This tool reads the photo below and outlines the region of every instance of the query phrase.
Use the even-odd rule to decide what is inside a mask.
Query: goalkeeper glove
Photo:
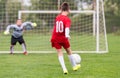
[[[4,35],[6,35],[10,34],[9,31],[4,31]]]
[[[38,25],[36,23],[32,23],[32,26],[35,27]]]

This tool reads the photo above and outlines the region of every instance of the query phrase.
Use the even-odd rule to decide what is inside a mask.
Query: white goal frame
[[[72,13],[85,13],[83,14],[88,13],[92,13],[93,15],[93,36],[96,36],[96,51],[73,51],[76,53],[107,53],[108,51],[108,45],[106,32],[105,17],[104,11],[103,0],[98,0],[96,0],[96,10],[91,10],[77,11],[73,10],[69,12]],[[101,9],[102,7],[102,11],[103,17],[102,16],[104,23],[104,28],[105,40],[106,50],[104,51],[100,51],[99,48],[100,47],[99,44],[100,44],[99,39],[100,39],[99,36],[100,38],[99,33],[100,29],[99,28],[99,20],[100,22],[99,17],[100,17],[99,14],[99,10],[100,6],[99,8],[100,2],[101,1],[102,5]],[[50,10],[51,11],[47,10],[31,10],[33,11],[27,10],[19,10],[18,13],[18,19],[21,19],[22,15],[22,14],[27,13],[51,13],[49,14],[54,13],[60,13],[60,11]],[[34,51],[34,53],[43,53],[45,52],[39,51]],[[48,52],[48,53],[52,53],[54,51],[50,52],[52,51]],[[30,51],[31,53],[33,52],[31,51]]]

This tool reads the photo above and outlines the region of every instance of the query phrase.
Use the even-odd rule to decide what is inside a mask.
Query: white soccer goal
[[[71,47],[74,52],[83,53],[104,53],[108,52],[108,46],[106,33],[105,18],[104,11],[103,0],[94,0],[96,5],[94,9],[86,9],[90,6],[83,7],[82,9],[78,7],[77,8],[79,9],[71,9],[69,17],[70,17],[72,22],[70,36],[71,34],[71,41],[70,39],[71,45]],[[32,53],[52,53],[56,51],[51,47],[50,41],[52,28],[53,28],[54,20],[57,14],[61,12],[57,10],[52,9],[54,10],[19,10],[18,13],[18,19],[22,19],[24,21],[30,21],[35,22],[39,25],[35,28],[34,28],[31,30],[30,31],[28,27],[27,29],[24,33],[24,37],[26,41],[28,51]],[[19,52],[21,50],[17,47],[16,47]],[[57,3],[60,4],[59,2]],[[84,4],[86,5],[85,2]]]

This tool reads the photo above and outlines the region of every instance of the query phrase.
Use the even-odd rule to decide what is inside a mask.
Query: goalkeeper
[[[28,54],[27,51],[25,42],[23,36],[24,27],[28,25],[26,24],[30,24],[33,28],[34,27],[38,25],[36,23],[28,22],[24,22],[23,24],[21,19],[18,19],[16,22],[16,24],[8,25],[4,33],[5,35],[9,34],[9,30],[12,29],[13,29],[13,32],[11,36],[11,43],[10,50],[10,54],[13,54],[14,47],[18,41],[20,45],[21,44],[23,50],[23,54],[26,55]]]

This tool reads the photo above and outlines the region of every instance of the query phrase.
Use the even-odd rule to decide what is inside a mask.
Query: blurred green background
[[[0,0],[0,30],[4,29],[4,25],[5,26],[16,21],[14,20],[18,18],[18,10],[27,10],[25,9],[30,10],[56,10],[58,9],[58,5],[56,4],[58,4],[57,0],[29,0],[27,0],[32,2],[30,4],[30,2],[26,5],[21,3],[23,2],[20,2],[24,0]],[[119,6],[120,8],[120,0],[104,0],[105,14],[106,19],[107,33],[113,33],[117,35],[120,35],[120,10]],[[90,0],[58,0],[61,3],[65,1],[69,2],[70,5],[74,5],[73,4],[75,5],[70,8],[73,10],[74,10],[78,7],[74,6],[76,5],[75,2],[76,1],[92,1]],[[50,6],[51,5],[53,6]]]

